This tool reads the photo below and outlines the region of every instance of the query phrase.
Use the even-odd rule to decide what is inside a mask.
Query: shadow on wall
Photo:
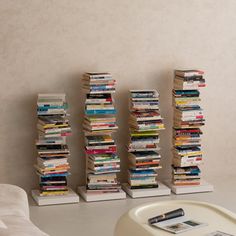
[[[67,97],[67,101],[69,105],[70,122],[72,129],[72,136],[68,138],[68,143],[70,151],[70,157],[69,161],[71,168],[70,173],[71,171],[71,175],[68,179],[69,183],[68,185],[75,189],[79,185],[84,185],[86,181],[85,169],[86,163],[85,159],[84,146],[83,120],[84,116],[84,107],[86,97],[83,91],[81,78],[83,73],[77,73],[79,74],[74,74],[67,76],[65,89]]]
[[[17,95],[17,99],[14,97],[9,97],[6,102],[7,106],[5,109],[5,115],[7,115],[7,122],[4,128],[7,132],[4,131],[4,137],[3,142],[8,139],[7,148],[3,149],[3,152],[1,156],[1,182],[12,184],[15,184],[29,191],[29,187],[34,189],[37,185],[37,177],[34,172],[33,165],[35,164],[37,155],[35,147],[35,142],[37,135],[36,123],[37,121],[36,110],[36,106],[37,96],[33,94],[28,93],[28,94]]]
[[[160,152],[162,159],[161,157],[161,161],[162,169],[157,173],[159,173],[159,177],[158,177],[160,180],[168,178],[170,178],[171,165],[172,155],[171,148],[172,150],[172,126],[173,114],[172,109],[170,109],[172,106],[172,98],[171,93],[172,95],[173,81],[173,70],[169,69],[165,69],[167,70],[163,70],[158,74],[151,75],[149,81],[149,88],[154,89],[155,89],[159,92],[160,96],[160,111],[161,115],[164,119],[165,130],[160,131],[160,143],[159,145],[161,149]]]
[[[115,98],[115,104],[119,118],[118,116],[117,120],[118,130],[116,136],[116,140],[118,151],[118,156],[120,157],[121,163],[121,172],[118,176],[120,181],[122,182],[126,182],[127,178],[128,159],[127,146],[127,145],[129,141],[129,91],[125,90],[121,92],[117,91]]]

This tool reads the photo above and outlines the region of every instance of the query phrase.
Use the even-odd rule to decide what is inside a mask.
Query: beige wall
[[[161,107],[167,129],[161,135],[162,143],[163,164],[165,168],[162,172],[162,177],[168,175],[171,152],[171,131],[172,109],[171,104],[172,72],[174,68],[200,68],[206,71],[208,86],[203,92],[203,104],[207,118],[207,125],[204,129],[205,133],[204,137],[205,157],[204,175],[212,178],[216,175],[222,175],[228,173],[234,174],[236,161],[236,146],[235,142],[236,132],[236,101],[235,97],[236,55],[236,1],[230,0],[121,0],[19,0],[11,1],[0,0],[0,99],[1,103],[0,110],[0,182],[14,183],[24,187],[28,190],[37,186],[37,179],[33,169],[36,158],[34,143],[36,136],[36,94],[40,92],[66,92],[70,107],[73,135],[70,139],[72,174],[70,181],[73,187],[84,182],[84,174],[83,135],[81,129],[81,125],[83,117],[83,101],[84,97],[81,91],[80,75],[86,71],[110,71],[118,82],[116,97],[116,103],[118,110],[118,123],[120,127],[117,137],[119,145],[119,152],[123,162],[122,166],[126,167],[125,160],[126,156],[125,147],[127,139],[128,89],[144,88],[157,89],[161,95]]]

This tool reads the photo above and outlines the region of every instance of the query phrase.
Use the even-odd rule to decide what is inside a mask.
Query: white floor
[[[220,205],[236,213],[236,176],[230,176],[226,177],[219,177],[216,179],[206,179],[214,185],[215,191],[211,193],[205,193],[182,195],[174,195],[163,197],[157,197],[137,199],[129,199],[112,201],[87,203],[82,200],[79,204],[48,206],[39,207],[35,205],[32,199],[30,199],[30,208],[31,220],[41,229],[52,236],[91,236],[95,235],[108,236],[112,236],[116,222],[121,215],[130,209],[140,204],[157,201],[161,201],[173,199],[184,199],[204,201]]]

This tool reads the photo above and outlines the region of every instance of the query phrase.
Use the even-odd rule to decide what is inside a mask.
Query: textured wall
[[[81,131],[84,97],[81,91],[80,76],[86,71],[110,71],[118,82],[116,97],[116,103],[118,110],[118,123],[120,127],[117,137],[121,157],[123,162],[122,167],[125,168],[125,145],[127,140],[128,96],[128,90],[142,88],[157,89],[161,95],[161,107],[167,128],[161,135],[161,141],[164,169],[161,177],[168,176],[171,153],[171,123],[172,117],[171,96],[173,68],[200,68],[206,71],[208,86],[203,92],[203,104],[207,118],[207,125],[204,129],[205,133],[204,140],[206,159],[204,168],[206,176],[212,177],[229,173],[235,173],[236,133],[236,100],[235,96],[236,54],[236,2],[232,0],[177,0],[136,0],[132,1],[122,0],[13,0],[0,0],[0,112],[0,182],[4,182],[17,184],[28,190],[38,184],[33,168],[36,158],[34,143],[36,136],[36,95],[40,92],[66,92],[70,107],[73,135],[70,139],[72,174],[69,181],[73,187],[85,181],[84,168],[85,164],[82,150],[83,144],[83,135]],[[124,169],[122,176],[123,180],[126,172]]]

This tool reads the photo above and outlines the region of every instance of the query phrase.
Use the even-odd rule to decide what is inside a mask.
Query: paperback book
[[[152,226],[175,234],[181,233],[209,225],[206,223],[197,221],[197,220],[190,219],[189,217],[185,216],[185,211],[181,208],[174,210],[148,219],[148,223]]]

